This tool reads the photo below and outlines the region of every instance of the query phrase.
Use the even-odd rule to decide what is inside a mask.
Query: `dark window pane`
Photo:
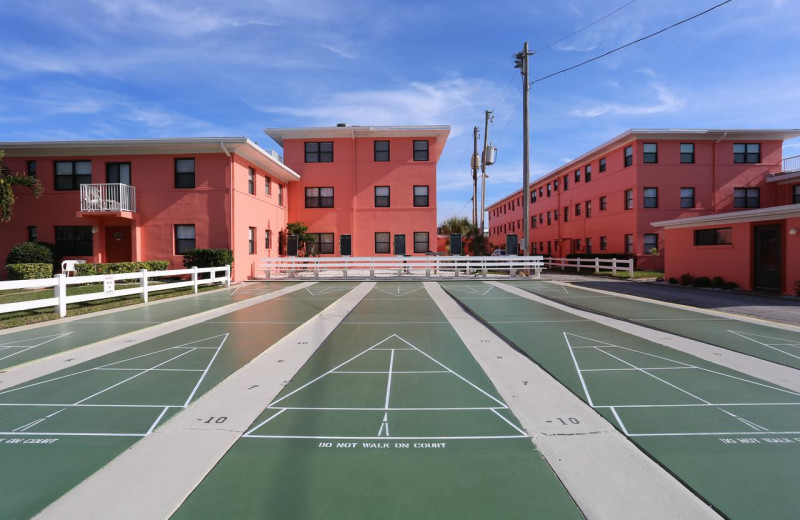
[[[374,161],[379,162],[388,162],[390,159],[390,152],[389,141],[374,141]]]
[[[413,157],[414,161],[429,161],[428,148],[428,140],[413,140]]]
[[[62,255],[67,256],[92,256],[93,254],[91,226],[55,226],[55,243],[57,251]]]

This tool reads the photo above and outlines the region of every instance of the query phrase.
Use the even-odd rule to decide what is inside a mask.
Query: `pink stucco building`
[[[339,254],[338,241],[342,235],[351,236],[352,254],[374,255],[379,233],[409,237],[409,253],[422,250],[422,232],[435,241],[436,215],[436,165],[450,128],[446,127],[335,127],[328,128],[269,130],[284,148],[285,163],[276,152],[267,152],[247,138],[196,138],[135,140],[1,143],[7,170],[37,176],[46,193],[36,201],[26,188],[14,188],[18,198],[11,223],[0,223],[0,265],[14,245],[31,239],[55,243],[67,258],[99,262],[169,260],[171,268],[183,268],[183,251],[192,247],[233,249],[235,281],[255,276],[259,258],[279,255],[283,249],[280,243],[288,222],[304,221],[320,239],[319,246],[329,253],[328,244],[337,244],[331,254]],[[384,206],[383,189],[388,186],[388,206]],[[427,197],[416,187],[427,186]]]
[[[771,175],[781,171],[783,141],[800,135],[799,130],[629,130],[532,182],[529,195],[523,199],[520,189],[488,207],[490,243],[499,248],[505,243],[507,234],[516,234],[521,240],[524,224],[531,228],[530,252],[560,256],[572,253],[593,254],[634,254],[640,268],[662,268],[672,249],[664,240],[664,230],[651,222],[768,207],[784,204],[786,190],[769,181]],[[521,222],[523,202],[530,205],[530,223]]]

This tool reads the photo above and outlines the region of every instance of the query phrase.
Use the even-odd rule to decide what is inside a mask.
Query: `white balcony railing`
[[[135,188],[129,185],[117,183],[111,183],[109,184],[84,184],[80,186],[81,205],[80,210],[83,212],[104,212],[121,211],[136,212]]]
[[[800,171],[800,155],[786,158],[783,159],[783,165],[782,172],[793,172]]]

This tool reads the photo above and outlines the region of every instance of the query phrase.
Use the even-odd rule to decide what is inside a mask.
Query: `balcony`
[[[82,184],[80,187],[80,213],[136,212],[135,187],[126,184],[114,183],[108,184]]]
[[[800,171],[800,155],[790,157],[783,159],[782,169],[782,173],[795,172]]]

